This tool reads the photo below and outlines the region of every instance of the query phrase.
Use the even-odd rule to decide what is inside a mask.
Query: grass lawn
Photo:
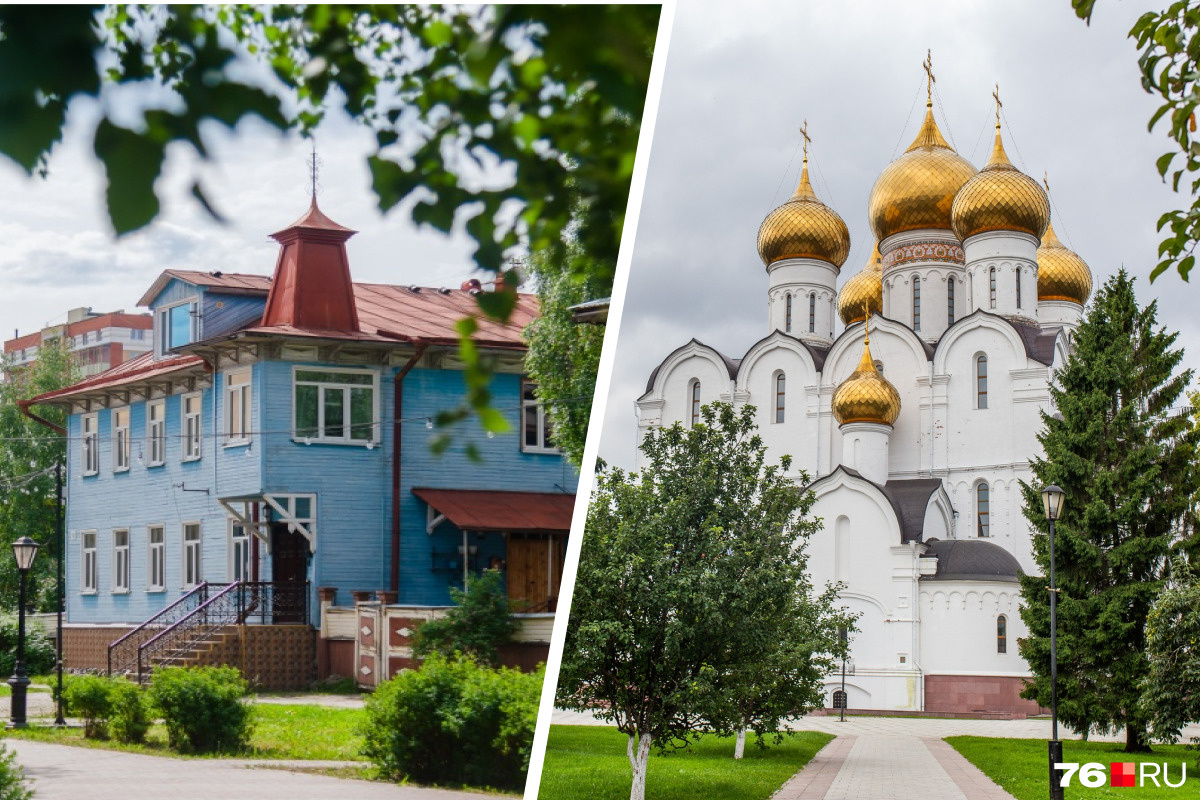
[[[646,795],[653,800],[765,800],[834,737],[825,733],[803,732],[786,738],[783,745],[763,751],[748,740],[744,760],[733,760],[734,739],[706,736],[683,751],[663,756],[651,755],[648,766]],[[557,726],[551,726],[538,800],[627,800],[630,789],[630,767],[626,754],[627,736],[611,728],[595,726]]]
[[[1125,754],[1122,743],[1063,741],[1064,762],[1095,762],[1104,764],[1106,781],[1103,786],[1093,789],[1082,787],[1077,772],[1064,791],[1067,797],[1088,799],[1135,797],[1139,800],[1154,800],[1170,798],[1195,797],[1200,789],[1200,776],[1196,771],[1197,752],[1182,745],[1156,745],[1149,754]],[[947,742],[996,783],[1019,800],[1045,800],[1048,792],[1048,766],[1047,745],[1046,740],[994,738],[967,736],[946,737]],[[1144,786],[1136,783],[1134,788],[1110,787],[1108,779],[1109,765],[1113,762],[1132,762],[1167,762],[1171,782],[1179,782],[1182,763],[1187,765],[1188,779],[1184,787],[1173,789],[1160,782],[1160,788],[1148,779]]]
[[[355,731],[365,712],[358,709],[341,709],[307,705],[257,704],[255,708],[256,723],[248,751],[237,757],[274,759],[363,761],[360,752],[362,737]],[[145,744],[129,745],[110,740],[86,740],[81,728],[30,727],[19,731],[9,731],[8,735],[18,738],[155,755],[179,756],[167,747],[165,727],[157,723],[150,730]]]

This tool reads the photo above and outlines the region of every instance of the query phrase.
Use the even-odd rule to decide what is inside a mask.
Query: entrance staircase
[[[231,637],[244,638],[241,628],[249,624],[266,625],[308,625],[308,585],[304,583],[281,583],[238,581],[230,584],[203,583],[108,646],[107,675],[118,675],[144,683],[156,667],[210,663],[213,655],[225,651]]]

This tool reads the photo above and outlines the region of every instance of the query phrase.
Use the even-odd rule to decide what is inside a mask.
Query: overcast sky
[[[296,137],[284,137],[253,119],[231,132],[215,126],[205,130],[215,160],[206,166],[178,144],[168,151],[167,167],[159,185],[165,189],[164,212],[152,226],[117,240],[113,235],[103,206],[104,177],[92,154],[91,140],[97,106],[89,101],[72,106],[66,137],[51,156],[49,179],[29,178],[12,162],[0,157],[0,337],[8,340],[18,328],[23,335],[64,319],[67,309],[88,305],[97,311],[134,310],[136,302],[162,270],[172,268],[272,274],[279,245],[267,237],[301,216],[309,204],[308,158],[310,145]],[[464,236],[448,237],[432,229],[418,230],[399,207],[386,216],[379,213],[364,158],[373,151],[374,138],[339,113],[320,127],[316,139],[321,166],[319,204],[332,219],[361,232],[348,243],[352,275],[359,281],[458,287],[472,273],[471,244]],[[214,222],[187,193],[194,175],[199,176],[215,206],[229,219],[227,226]]]
[[[1158,103],[1141,89],[1136,49],[1125,33],[1150,3],[1101,1],[1090,28],[1075,17],[1068,0],[1021,0],[1017,2],[812,2],[738,3],[727,0],[684,0],[677,9],[599,455],[615,465],[632,466],[636,441],[634,405],[655,365],[693,336],[737,359],[767,332],[765,271],[755,249],[761,219],[793,191],[800,167],[798,127],[807,119],[811,136],[810,171],[817,194],[844,218],[853,244],[838,287],[861,268],[874,246],[867,220],[867,197],[878,174],[913,140],[925,110],[923,58],[931,48],[936,84],[934,110],[943,133],[977,168],[987,161],[994,127],[992,88],[998,82],[1007,122],[1004,132],[1009,157],[1029,175],[1049,174],[1057,235],[1089,263],[1097,286],[1123,265],[1138,277],[1138,300],[1160,299],[1160,322],[1180,332],[1187,366],[1200,366],[1200,321],[1194,313],[1200,287],[1183,284],[1173,273],[1147,283],[1159,239],[1154,226],[1162,212],[1191,203],[1165,188],[1154,169],[1155,159],[1173,146],[1164,129],[1148,134],[1146,126]]]

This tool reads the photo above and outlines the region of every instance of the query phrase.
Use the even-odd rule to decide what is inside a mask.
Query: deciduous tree
[[[680,423],[649,431],[641,446],[647,465],[635,474],[616,469],[601,472],[589,507],[558,688],[560,706],[591,710],[627,735],[633,800],[643,799],[650,748],[684,748],[705,728],[729,735],[745,723],[734,704],[719,697],[725,686],[755,684],[748,676],[755,661],[777,648],[780,637],[778,622],[790,611],[822,616],[821,598],[814,599],[805,576],[805,543],[819,523],[805,517],[814,496],[784,476],[791,459],[768,465],[765,446],[755,430],[753,407],[716,403],[701,410],[702,421],[687,428]],[[805,709],[786,703],[759,709],[755,717],[763,730],[774,730],[781,715]],[[793,653],[803,659],[818,647]]]
[[[1077,332],[1074,351],[1050,389],[1057,416],[1043,415],[1044,430],[1038,435],[1045,455],[1030,462],[1036,484],[1024,486],[1025,516],[1038,531],[1047,532],[1039,488],[1054,483],[1066,490],[1064,511],[1056,526],[1056,573],[1058,590],[1058,692],[1060,717],[1076,731],[1126,729],[1128,753],[1146,749],[1148,716],[1139,705],[1140,685],[1148,671],[1146,621],[1152,602],[1162,587],[1172,549],[1181,547],[1180,536],[1197,487],[1197,470],[1191,459],[1198,437],[1186,416],[1171,412],[1193,376],[1191,370],[1176,372],[1184,351],[1171,348],[1178,335],[1157,327],[1155,302],[1144,308],[1137,305],[1132,279],[1122,270],[1101,288]],[[1023,695],[1050,706],[1049,550],[1047,536],[1035,536],[1034,557],[1043,574],[1022,576],[1023,616],[1030,632],[1019,648],[1036,676]]]

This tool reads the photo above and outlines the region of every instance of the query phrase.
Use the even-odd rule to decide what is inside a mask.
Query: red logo
[[[1135,763],[1131,762],[1110,762],[1110,787],[1134,787],[1136,784],[1135,780],[1136,772]]]

